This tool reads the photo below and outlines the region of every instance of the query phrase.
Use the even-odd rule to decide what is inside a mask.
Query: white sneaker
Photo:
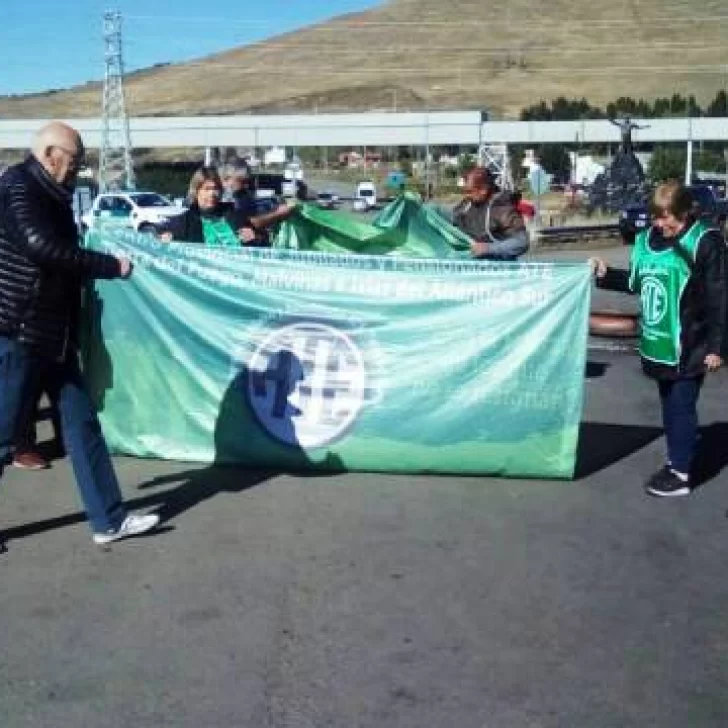
[[[106,532],[93,534],[93,540],[96,545],[104,545],[125,538],[142,534],[151,530],[159,524],[160,519],[159,515],[155,514],[142,515],[136,514],[128,514],[118,529]]]

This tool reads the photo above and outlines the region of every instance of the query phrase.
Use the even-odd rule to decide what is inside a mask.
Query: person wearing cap
[[[529,250],[528,236],[523,218],[514,203],[512,194],[499,190],[494,176],[491,171],[482,166],[471,170],[465,177],[464,198],[452,211],[452,223],[472,239],[471,252],[475,259],[495,261],[514,261]]]
[[[281,204],[268,213],[260,213],[252,187],[252,179],[250,167],[244,162],[239,161],[224,166],[222,170],[223,182],[237,213],[245,217],[256,232],[256,240],[254,244],[269,245],[268,228],[290,216],[296,208],[296,204]]]

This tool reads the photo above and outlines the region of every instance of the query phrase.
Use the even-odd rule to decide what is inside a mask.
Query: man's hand
[[[121,279],[127,279],[131,276],[133,269],[133,265],[131,261],[127,258],[118,258]]]
[[[479,258],[485,256],[489,250],[489,244],[481,241],[471,241],[471,253],[474,258]]]
[[[600,279],[606,276],[608,267],[606,262],[602,259],[595,257],[591,257],[588,261],[593,275]]]
[[[163,242],[172,242],[173,238],[173,236],[171,232],[163,232],[159,237],[159,239]]]
[[[245,243],[250,243],[254,241],[257,237],[256,232],[253,228],[249,227],[242,227],[237,232],[239,240]]]
[[[717,371],[722,365],[723,361],[720,355],[714,354],[708,354],[704,361],[706,367],[709,372]]]

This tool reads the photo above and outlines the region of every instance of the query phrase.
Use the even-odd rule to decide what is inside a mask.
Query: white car
[[[376,185],[369,181],[358,182],[355,195],[355,200],[364,200],[365,206],[367,208],[374,208],[377,204],[377,196]]]
[[[184,208],[174,204],[164,196],[154,192],[147,192],[136,191],[130,192],[103,193],[97,196],[90,210],[82,216],[82,228],[86,230],[108,225],[130,227],[139,232],[154,232],[156,226],[166,223],[169,218],[186,212]]]

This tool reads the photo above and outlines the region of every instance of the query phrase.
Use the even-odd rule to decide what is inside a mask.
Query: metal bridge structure
[[[250,115],[171,117],[129,117],[129,127],[134,146],[138,148],[280,147],[443,146],[464,146],[479,149],[484,145],[512,145],[619,143],[619,131],[607,120],[561,121],[483,121],[481,111],[448,112],[279,115]],[[644,127],[633,132],[633,144],[660,142],[728,141],[728,118],[700,118],[644,119],[633,120]],[[35,131],[50,119],[0,119],[0,149],[29,149]],[[104,134],[104,118],[68,118],[63,120],[80,130],[87,147],[102,149]]]

